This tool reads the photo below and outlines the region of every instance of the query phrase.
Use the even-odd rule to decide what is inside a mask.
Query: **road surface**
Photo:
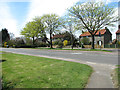
[[[118,52],[114,52],[114,53],[109,52],[93,51],[88,51],[90,52],[86,51],[81,51],[75,50],[77,51],[67,50],[51,50],[35,49],[22,49],[6,48],[2,48],[2,51],[7,51],[17,53],[29,54],[36,55],[40,55],[54,57],[59,58],[74,59],[78,61],[80,60],[82,61],[86,61],[96,63],[108,64],[117,65],[118,63]]]

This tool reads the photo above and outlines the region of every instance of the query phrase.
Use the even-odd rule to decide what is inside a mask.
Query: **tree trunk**
[[[52,31],[50,29],[50,48],[54,48],[52,46]]]
[[[92,49],[95,49],[94,44],[94,42],[95,38],[94,40],[94,35],[92,35]]]
[[[72,44],[72,50],[73,48],[73,44],[74,42],[73,38],[73,34],[72,36],[72,40],[71,38]]]
[[[35,41],[34,38],[33,36],[33,38],[33,46]]]
[[[71,47],[73,50],[73,34],[71,32]]]

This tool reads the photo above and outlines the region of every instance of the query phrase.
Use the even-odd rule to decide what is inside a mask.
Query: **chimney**
[[[105,30],[108,30],[107,26],[106,28],[105,26]]]
[[[120,29],[120,25],[118,25],[118,31]]]

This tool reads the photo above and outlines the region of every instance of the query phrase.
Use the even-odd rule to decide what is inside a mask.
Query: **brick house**
[[[120,26],[119,24],[118,29],[116,33],[116,37],[117,41],[119,41],[120,43]]]
[[[98,30],[95,36],[95,45],[98,45],[98,43],[101,39],[102,43],[102,47],[104,47],[105,44],[110,44],[108,43],[112,42],[112,33],[108,30],[110,29],[106,28],[104,29]],[[92,42],[92,38],[90,33],[89,32],[86,32],[82,33],[79,37],[80,42],[82,38],[85,37],[89,38],[90,42]],[[101,38],[99,35],[99,31],[101,34]]]

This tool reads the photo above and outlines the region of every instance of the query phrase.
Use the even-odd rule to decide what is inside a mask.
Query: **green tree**
[[[75,33],[77,29],[75,27],[75,23],[73,18],[68,15],[64,16],[64,27],[70,34],[70,38],[71,40],[70,41],[72,50],[74,45],[75,39],[74,33]]]
[[[10,36],[7,29],[5,28],[1,30],[0,35],[2,36],[2,43],[7,42],[10,40]],[[1,34],[2,34],[3,35],[1,35]]]
[[[26,43],[25,41],[26,45],[32,45],[32,41],[29,37],[25,37],[25,38]]]
[[[106,26],[114,26],[113,22],[115,22],[119,20],[118,17],[119,16],[114,16],[115,10],[113,7],[103,4],[105,3],[99,2],[101,3],[93,2],[89,2],[82,4],[80,3],[75,5],[68,9],[69,13],[70,16],[74,18],[74,22],[78,23],[76,24],[76,28],[79,28],[79,30],[86,30],[91,34],[92,38],[92,49],[94,49],[94,39],[95,41],[94,37],[98,30],[101,29]]]
[[[62,39],[67,40],[71,42],[71,33],[67,31],[62,33],[64,36],[64,38]]]
[[[27,23],[21,32],[21,35],[24,35],[25,37],[32,38],[33,42],[33,46],[35,43],[35,39],[39,38],[37,37],[41,37],[45,34],[44,30],[45,28],[40,19],[39,20],[35,19],[32,21]]]
[[[43,16],[42,17],[42,22],[43,20],[45,27],[46,25],[46,32],[50,34],[50,48],[52,48],[52,37],[53,33],[55,33],[60,30],[57,29],[62,25],[62,23],[58,15],[54,14],[47,14]]]

